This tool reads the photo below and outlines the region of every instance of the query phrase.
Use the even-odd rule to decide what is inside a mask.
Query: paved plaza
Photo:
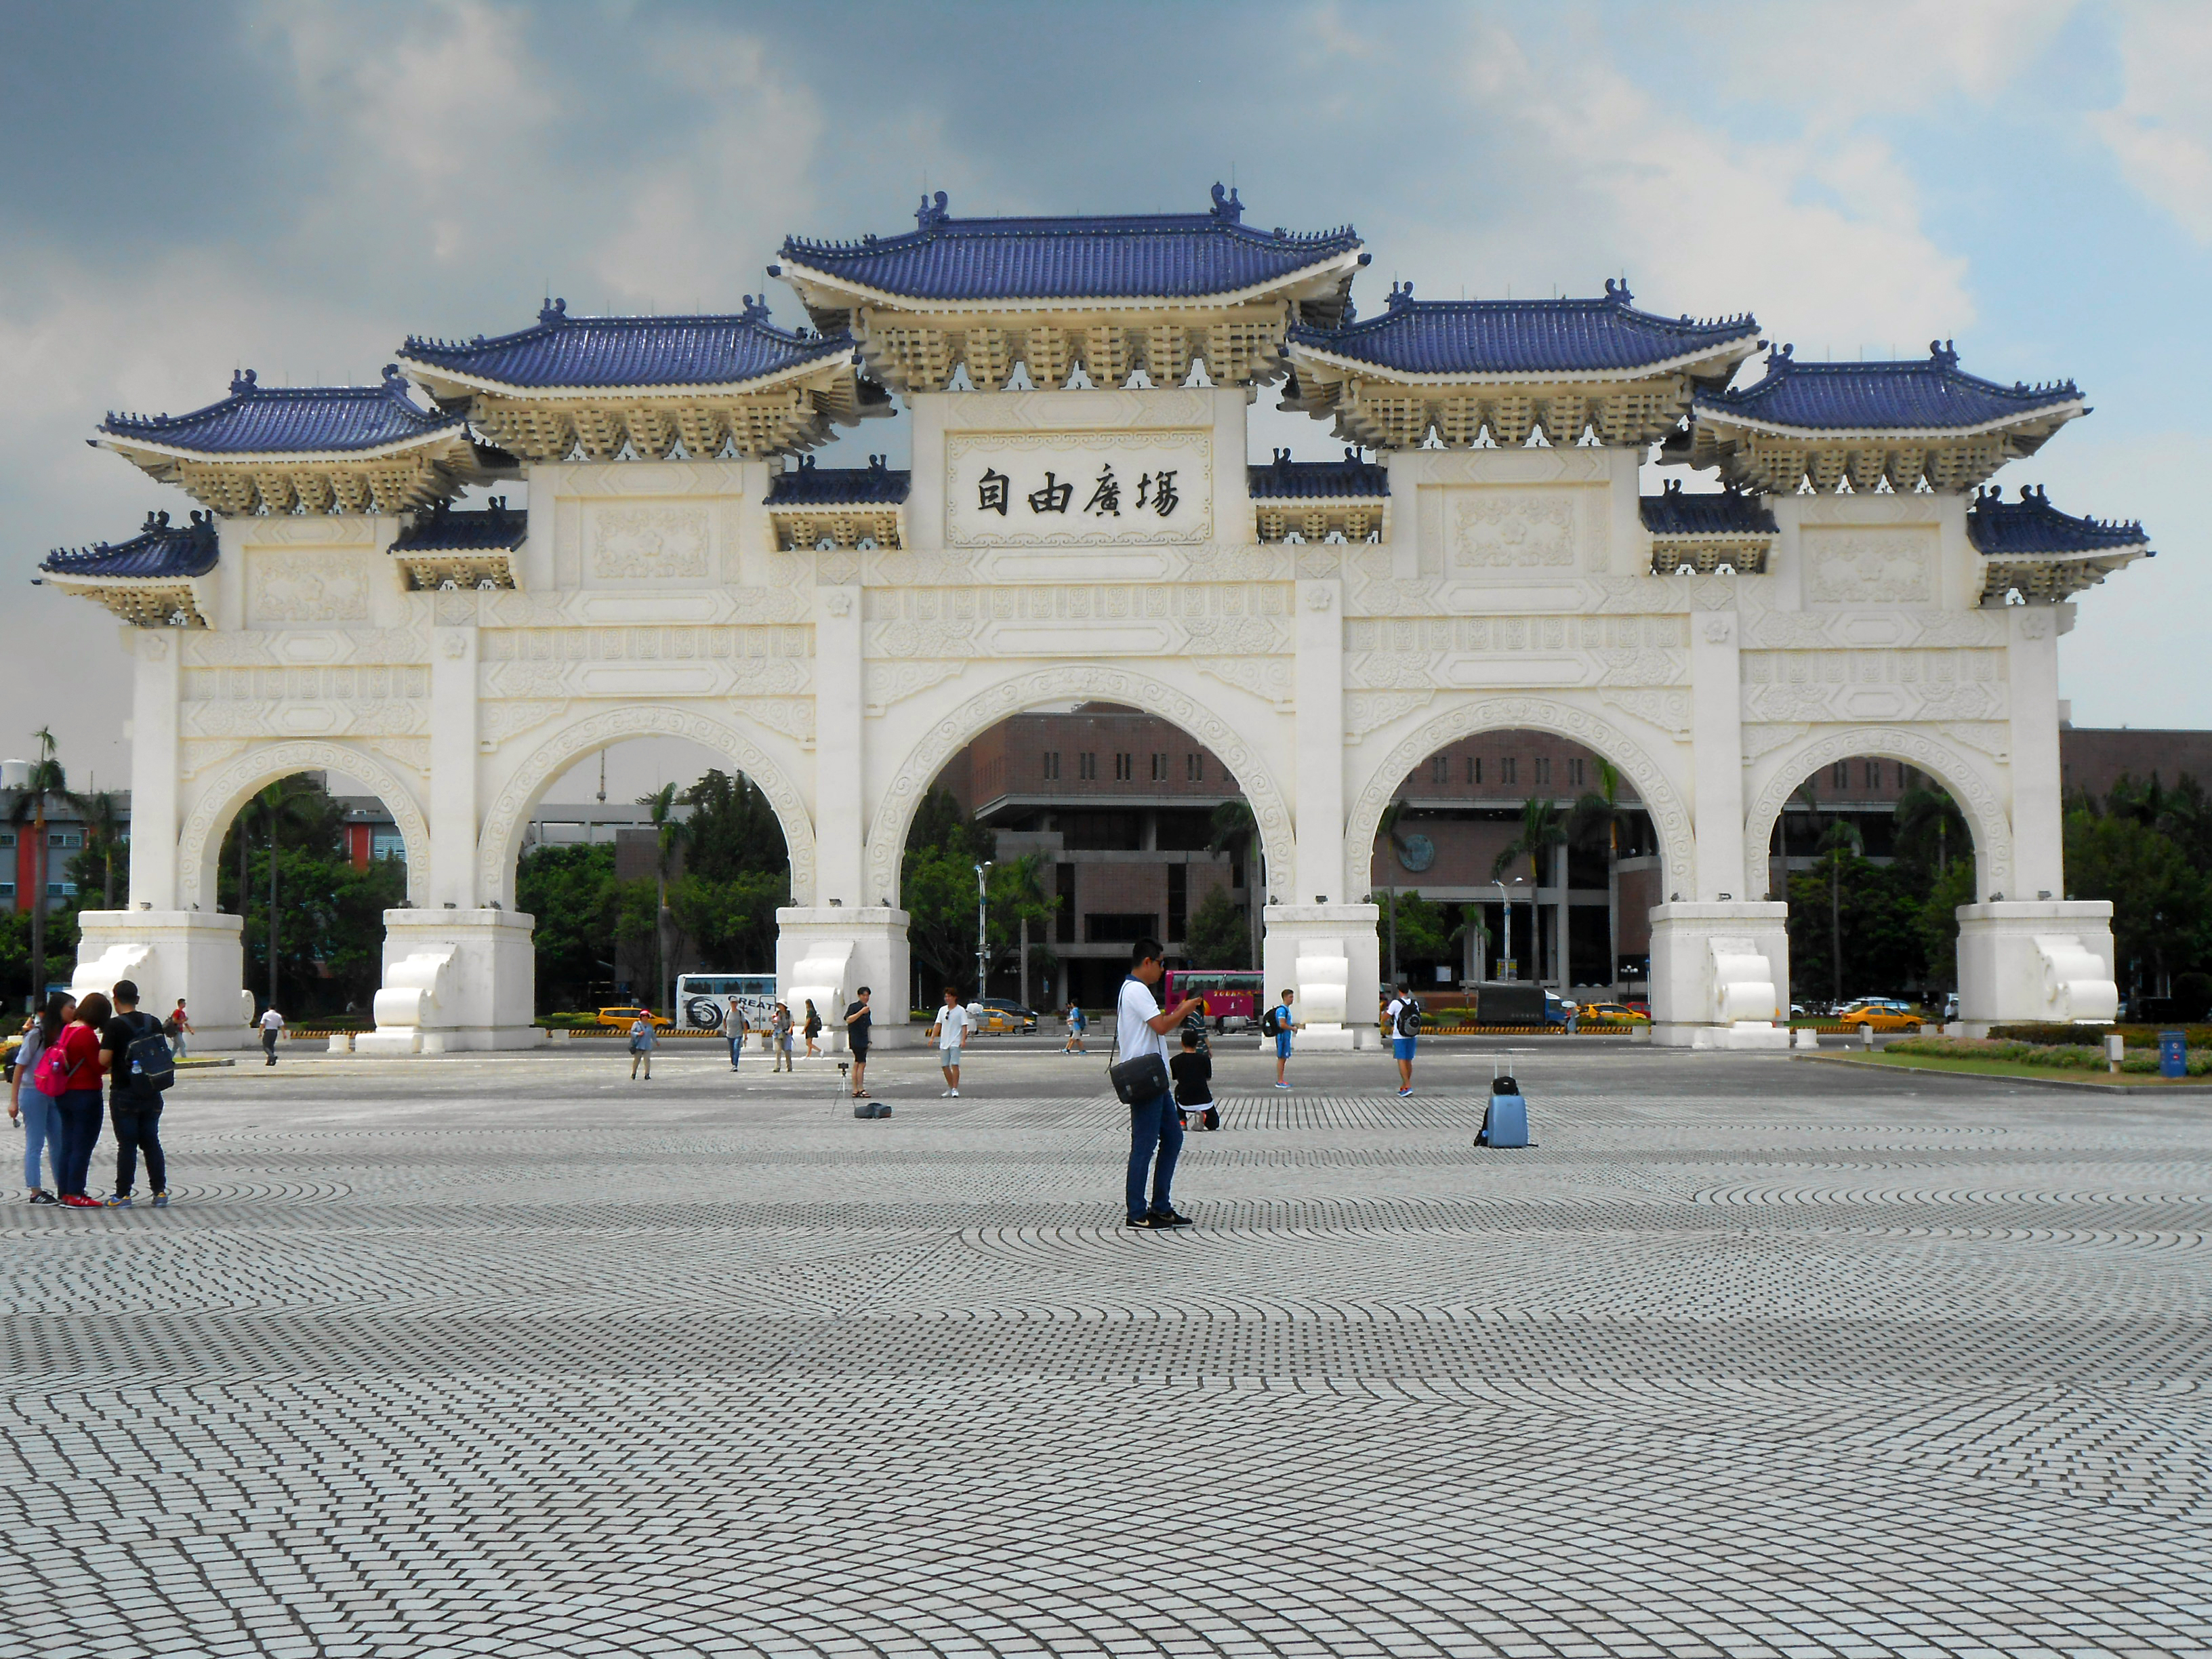
[[[7,1205],[9,1468],[0,1486],[0,1657],[162,1655],[2174,1655],[2212,1652],[2212,1404],[2205,1385],[2212,1100],[2141,1101],[1978,1081],[1892,1077],[1823,1062],[1555,1043],[1510,1057],[1530,1096],[1536,1148],[1491,1152],[1470,1145],[1494,1054],[1470,1045],[1425,1060],[1408,1101],[1376,1056],[1299,1059],[1285,1096],[1257,1052],[1222,1053],[1223,1131],[1190,1138],[1176,1195],[1200,1225],[1159,1235],[1118,1226],[1126,1124],[1093,1058],[991,1048],[947,1101],[924,1054],[881,1055],[872,1079],[897,1115],[855,1122],[820,1070],[781,1079],[703,1050],[664,1054],[648,1085],[613,1050],[392,1062],[298,1056],[183,1078],[166,1115],[175,1207],[93,1214]]]

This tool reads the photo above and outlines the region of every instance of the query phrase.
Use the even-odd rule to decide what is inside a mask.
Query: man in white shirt
[[[1389,997],[1382,1018],[1384,1030],[1391,1045],[1401,1081],[1396,1093],[1402,1097],[1412,1094],[1411,1079],[1416,1045],[1415,1036],[1401,1034],[1400,1024],[1401,1014],[1413,1000],[1409,988],[1402,984],[1390,988]]]
[[[1192,1224],[1174,1210],[1171,1200],[1172,1179],[1184,1136],[1170,1087],[1164,1087],[1156,1097],[1131,1104],[1132,1140],[1125,1191],[1127,1225],[1164,1229]],[[1176,1030],[1188,1013],[1200,1006],[1200,998],[1187,998],[1172,1010],[1162,1012],[1153,990],[1164,975],[1163,946],[1158,939],[1146,939],[1132,946],[1130,976],[1123,982],[1117,1001],[1117,1064],[1149,1054],[1159,1056],[1164,1078],[1167,1034]],[[1152,1191],[1148,1207],[1146,1196],[1148,1170]]]
[[[965,1034],[973,1028],[974,1022],[967,1009],[959,1003],[957,989],[949,986],[943,988],[944,1005],[928,1033],[939,1048],[941,1069],[947,1085],[941,1097],[958,1097],[963,1043]]]
[[[258,1021],[267,1066],[273,1066],[276,1064],[276,1044],[278,1036],[285,1023],[282,1015],[272,1006],[266,1010]]]

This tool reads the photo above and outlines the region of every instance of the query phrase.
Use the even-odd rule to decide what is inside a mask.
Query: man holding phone
[[[1170,1088],[1131,1105],[1132,1143],[1126,1179],[1126,1225],[1163,1229],[1189,1225],[1191,1220],[1174,1211],[1171,1200],[1172,1180],[1183,1139],[1180,1115]],[[1157,939],[1145,938],[1132,946],[1131,968],[1117,1000],[1117,1047],[1120,1064],[1150,1054],[1159,1056],[1164,1076],[1167,1034],[1177,1029],[1187,1014],[1202,1006],[1199,998],[1188,998],[1171,1010],[1162,1012],[1154,992],[1164,975],[1163,945]],[[1148,1170],[1152,1191],[1149,1207],[1146,1199]]]

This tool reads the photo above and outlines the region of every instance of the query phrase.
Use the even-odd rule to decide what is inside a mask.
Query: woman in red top
[[[99,1031],[113,1015],[110,1000],[95,992],[83,1000],[55,1043],[70,1066],[65,1091],[54,1101],[61,1133],[61,1156],[56,1171],[61,1204],[75,1207],[102,1207],[85,1193],[89,1165],[103,1118]]]

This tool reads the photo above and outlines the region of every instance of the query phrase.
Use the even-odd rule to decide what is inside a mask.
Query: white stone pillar
[[[926,1028],[910,1024],[911,969],[908,940],[909,913],[897,908],[828,906],[778,908],[777,996],[790,1007],[796,1024],[804,1025],[805,1000],[811,999],[824,1024],[821,1046],[834,1053],[845,1049],[843,1013],[861,985],[871,988],[872,1035],[878,1047],[910,1047]]]
[[[883,908],[877,902],[890,896],[865,892],[863,763],[862,589],[856,585],[817,587],[815,599],[816,787],[813,803],[817,842],[817,892],[791,895],[796,908],[827,907],[833,899],[848,910],[860,907]],[[893,1000],[902,1000],[906,992],[900,988]],[[904,987],[903,976],[891,982]]]
[[[1268,905],[1264,910],[1263,975],[1267,995],[1285,986],[1297,990],[1301,1047],[1310,1050],[1349,1049],[1374,1037],[1380,980],[1379,905],[1365,903]]]
[[[182,635],[169,629],[123,629],[125,646],[134,659],[133,712],[129,736],[131,745],[131,817],[128,891],[132,909],[142,904],[163,912],[179,904],[179,751]]]
[[[1741,696],[1738,617],[1733,609],[1692,611],[1689,617],[1693,781],[1694,870],[1664,872],[1667,887],[1691,902],[1721,902],[1764,900],[1765,890],[1746,891]]]
[[[245,1048],[253,1041],[248,1022],[251,999],[243,994],[242,917],[223,913],[135,908],[126,911],[81,912],[77,963],[71,981],[71,994],[80,997],[95,990],[108,994],[118,980],[131,979],[139,987],[143,1009],[164,1018],[182,996],[195,1032],[189,1041],[193,1052]]]
[[[2063,900],[2063,775],[2058,741],[2057,611],[2070,620],[2071,607],[2010,607],[2008,673],[2010,715],[2011,821],[2014,835],[2014,867],[2005,897],[2013,901]],[[1982,896],[1990,896],[1994,885],[1986,866],[1978,872]]]
[[[432,908],[475,909],[483,897],[475,891],[478,823],[477,780],[477,629],[471,623],[465,626],[441,626],[433,629],[430,670],[429,879],[423,888]]]
[[[1345,844],[1341,582],[1330,579],[1298,580],[1295,585],[1294,682],[1295,708],[1294,872],[1269,872],[1278,894],[1293,908],[1349,903],[1365,897],[1369,869],[1352,869]]]
[[[1957,907],[1960,1020],[1966,1036],[1987,1036],[1992,1025],[2016,1023],[2106,1023],[2116,1018],[2118,1000],[2110,901],[2030,900],[1992,902]]]
[[[1789,969],[1786,903],[1779,902],[1683,902],[1660,904],[1651,909],[1650,983],[1653,1042],[1664,1046],[1726,1048],[1783,1048],[1788,1047]]]
[[[548,1035],[532,1024],[534,917],[489,908],[392,909],[385,912],[382,985],[374,1001],[376,1030],[356,1039],[356,1054],[386,1056],[538,1046]]]

